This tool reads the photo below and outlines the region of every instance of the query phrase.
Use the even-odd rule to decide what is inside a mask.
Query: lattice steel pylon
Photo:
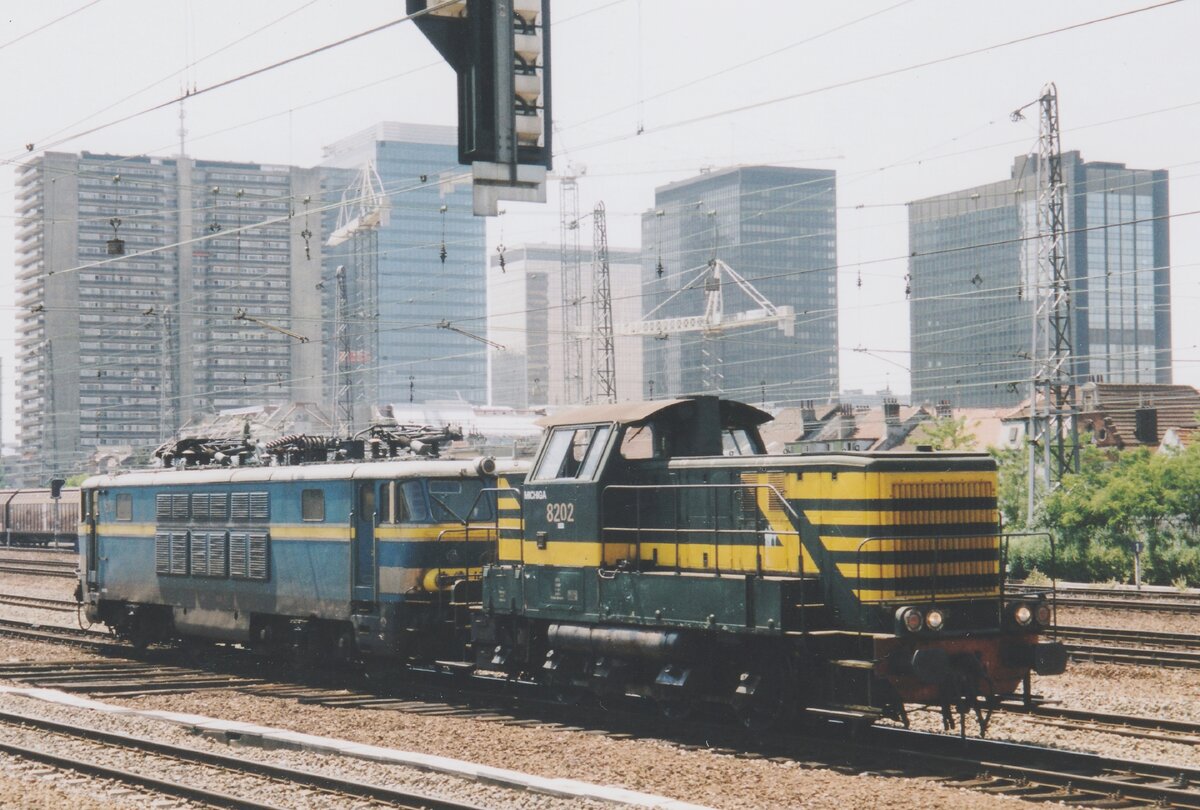
[[[346,268],[340,264],[335,271],[335,301],[334,350],[335,361],[334,400],[332,404],[332,424],[334,437],[348,437],[354,430],[354,393],[353,376],[351,368],[351,342],[349,331],[350,310],[346,279]]]
[[[593,363],[595,386],[593,401],[613,403],[617,402],[615,359],[615,344],[612,307],[610,267],[608,249],[605,205],[600,201],[593,210],[593,298],[592,302],[593,324]]]
[[[563,393],[563,404],[580,404],[583,397],[582,317],[578,185],[575,175],[565,175],[560,182],[561,294],[560,310]]]
[[[1079,452],[1076,392],[1071,327],[1071,283],[1067,263],[1065,198],[1057,91],[1054,83],[1049,83],[1036,102],[1039,108],[1037,238],[1037,267],[1031,278],[1033,315],[1031,356],[1033,364],[1030,392],[1030,511],[1032,515],[1035,472],[1040,449],[1047,492],[1057,485],[1067,473],[1079,472]]]

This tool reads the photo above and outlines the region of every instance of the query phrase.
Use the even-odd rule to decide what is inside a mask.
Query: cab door
[[[523,508],[525,523],[525,563],[560,566],[599,566],[604,564],[605,550],[600,526],[601,494],[600,475],[613,431],[609,424],[554,427],[545,442],[534,469],[523,487]]]
[[[83,519],[82,525],[84,536],[83,552],[85,556],[85,568],[88,590],[96,590],[98,580],[98,539],[97,518],[99,497],[97,490],[81,490],[81,515]]]
[[[376,542],[374,529],[376,520],[376,503],[374,482],[370,481],[354,482],[355,497],[354,508],[351,515],[352,529],[352,598],[356,601],[374,601],[376,594]]]

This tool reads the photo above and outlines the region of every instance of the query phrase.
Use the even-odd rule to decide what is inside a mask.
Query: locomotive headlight
[[[897,617],[903,625],[905,629],[911,632],[917,632],[922,628],[924,617],[919,609],[912,607],[900,608],[897,612]]]
[[[933,631],[940,631],[944,625],[944,614],[938,609],[934,608],[929,610],[925,617],[925,623],[928,628]]]
[[[1018,624],[1024,626],[1028,626],[1033,619],[1033,613],[1027,604],[1019,603],[1013,610],[1012,617]]]
[[[1050,605],[1041,602],[1036,608],[1035,613],[1038,624],[1044,626],[1050,625],[1052,620],[1052,611]]]

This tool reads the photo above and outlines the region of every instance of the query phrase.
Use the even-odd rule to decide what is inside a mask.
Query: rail
[[[752,537],[759,539],[754,543],[756,560],[755,571],[758,576],[768,573],[798,573],[804,577],[804,552],[799,533],[795,528],[800,517],[774,484],[691,484],[607,485],[601,493],[601,515],[608,514],[609,497],[614,493],[633,492],[634,526],[601,526],[601,568],[606,563],[609,534],[633,536],[623,545],[635,547],[634,565],[642,566],[642,546],[648,537],[668,537],[674,548],[674,567],[677,574],[683,570],[680,551],[683,539],[702,534],[711,536],[714,549],[713,572],[720,577],[722,573],[720,558],[723,538],[726,549],[734,546],[733,538]],[[732,524],[736,519],[735,510],[721,510],[718,500],[721,491],[753,492],[755,528],[721,528],[721,518],[724,513]],[[699,515],[711,520],[711,527],[680,526],[680,494],[689,491],[711,492],[712,499],[708,509],[698,511]],[[673,526],[643,526],[643,495],[648,493],[660,496],[668,491],[673,499],[671,511]],[[763,519],[757,506],[758,490],[765,490],[774,496],[775,502],[787,515],[793,528],[782,532],[769,526],[762,527]],[[797,554],[797,568],[766,568],[763,561],[765,549],[772,547],[786,547],[783,538],[796,538]],[[737,511],[744,516],[746,511],[744,497]],[[730,570],[745,574],[744,570],[732,566],[732,553]],[[622,544],[614,540],[613,545]]]

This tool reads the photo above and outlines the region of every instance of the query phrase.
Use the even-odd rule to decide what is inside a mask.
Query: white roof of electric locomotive
[[[416,458],[398,460],[325,463],[287,466],[217,467],[185,470],[166,468],[121,472],[90,477],[81,484],[82,488],[91,489],[109,486],[140,486],[174,484],[209,484],[298,481],[399,479],[421,477],[477,477],[483,458],[465,459],[441,459]],[[518,473],[528,470],[528,462],[505,459],[495,460],[496,474]]]

